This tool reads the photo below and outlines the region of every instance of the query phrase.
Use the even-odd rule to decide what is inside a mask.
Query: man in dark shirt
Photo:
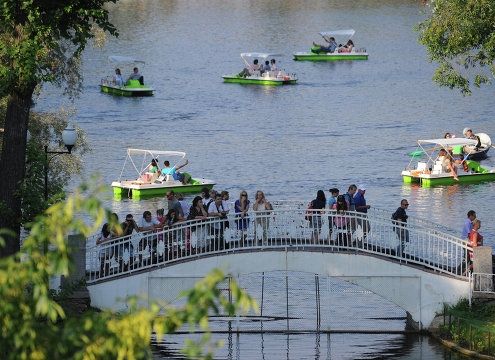
[[[402,199],[400,206],[392,215],[392,219],[395,226],[395,231],[399,237],[400,243],[397,250],[397,254],[404,254],[404,247],[406,242],[409,242],[409,232],[407,228],[406,229],[408,216],[406,210],[409,205],[407,199]]]
[[[131,235],[134,230],[136,230],[137,233],[139,231],[138,228],[138,227],[134,219],[132,214],[127,214],[126,216],[126,220],[121,225],[123,232],[123,236],[126,236]]]

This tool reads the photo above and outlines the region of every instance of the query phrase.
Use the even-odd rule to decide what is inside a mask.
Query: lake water
[[[117,178],[123,165],[127,147],[186,151],[190,160],[187,170],[194,176],[210,178],[217,182],[216,189],[229,190],[233,200],[243,188],[253,197],[256,190],[264,190],[269,200],[294,199],[309,201],[314,198],[317,190],[337,187],[344,192],[351,183],[366,183],[368,204],[394,212],[403,197],[410,202],[409,213],[460,229],[468,210],[475,209],[482,222],[482,230],[487,244],[494,246],[495,183],[431,188],[423,188],[402,184],[400,173],[409,161],[407,153],[415,149],[416,139],[442,137],[447,130],[460,136],[466,126],[495,136],[495,123],[493,119],[493,85],[474,91],[473,96],[463,98],[458,92],[437,87],[431,80],[435,65],[429,63],[424,48],[419,45],[413,27],[424,18],[426,10],[421,1],[388,0],[327,1],[263,0],[241,1],[197,1],[122,0],[115,6],[111,6],[111,19],[120,31],[119,39],[110,39],[104,49],[88,48],[83,55],[84,91],[73,105],[77,110],[76,122],[87,132],[93,152],[85,158],[85,176],[99,172],[107,185]],[[251,51],[284,53],[279,59],[279,66],[299,76],[298,85],[273,88],[222,83],[221,75],[240,71],[244,67],[238,54]],[[156,89],[155,96],[148,98],[119,98],[100,93],[98,85],[102,77],[113,74],[114,67],[107,62],[107,56],[117,54],[137,57],[146,61],[146,66],[141,69],[146,81]],[[355,28],[354,42],[358,48],[365,47],[370,55],[368,61],[333,63],[293,62],[291,53],[308,50],[313,41],[320,42],[319,31]],[[165,203],[162,199],[113,201],[110,190],[104,204],[120,215],[130,212],[138,216],[145,210],[153,211]],[[36,110],[52,110],[67,104],[56,89],[46,87],[37,104]],[[419,340],[413,343],[421,353],[430,342]],[[486,164],[495,166],[495,149]],[[252,343],[258,348],[260,339],[256,336]],[[250,337],[242,336],[243,342],[251,343]],[[124,76],[131,70],[123,69]]]

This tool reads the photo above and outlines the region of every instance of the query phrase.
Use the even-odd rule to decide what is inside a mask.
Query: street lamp
[[[48,147],[46,144],[44,148],[45,156],[45,160],[44,173],[45,177],[44,186],[44,196],[45,200],[48,200],[48,170],[49,162],[55,157],[61,154],[71,154],[71,151],[75,144],[77,138],[77,134],[75,129],[72,125],[68,125],[66,129],[63,130],[62,135],[62,139],[68,151],[48,151]],[[48,154],[54,154],[50,159],[48,156]]]

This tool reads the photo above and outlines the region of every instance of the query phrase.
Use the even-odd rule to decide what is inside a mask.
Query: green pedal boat
[[[293,54],[295,61],[319,61],[368,60],[368,54],[365,49],[360,49],[353,47],[347,47],[348,44],[339,46],[335,39],[340,39],[353,44],[351,39],[356,30],[351,29],[347,30],[339,30],[320,32],[320,34],[327,44],[321,45],[314,44],[309,52],[297,52]]]
[[[468,149],[476,145],[476,140],[460,138],[448,138],[442,139],[418,140],[419,150],[410,153],[411,159],[408,166],[401,173],[404,183],[419,184],[423,187],[444,186],[460,184],[469,184],[490,181],[495,181],[495,169],[481,165],[477,162],[473,160],[467,160],[469,154],[463,154],[463,149]]]
[[[280,57],[280,54],[262,53],[241,53],[241,57],[246,66],[240,73],[222,76],[225,83],[230,83],[264,85],[276,86],[279,85],[297,84],[297,78],[295,74],[288,74],[283,70],[278,68],[276,57]]]
[[[172,169],[177,169],[181,168],[188,163],[185,152],[175,151],[167,151],[136,149],[128,149],[126,159],[119,179],[111,184],[115,198],[120,199],[128,197],[137,200],[157,196],[162,196],[171,190],[177,193],[200,193],[204,187],[211,189],[215,184],[212,180],[191,177],[189,173],[182,173],[163,175],[160,172],[160,166],[165,160],[169,161]],[[178,165],[185,160],[185,164],[180,166]],[[131,179],[123,179],[128,176]]]
[[[153,96],[154,89],[144,84],[144,78],[137,73],[137,78],[131,79],[124,81],[121,73],[121,69],[129,69],[130,74],[134,67],[136,70],[138,66],[143,67],[145,63],[144,61],[134,59],[134,58],[123,56],[109,56],[108,60],[115,67],[116,75],[103,78],[100,83],[100,88],[101,92],[118,96],[132,97]]]

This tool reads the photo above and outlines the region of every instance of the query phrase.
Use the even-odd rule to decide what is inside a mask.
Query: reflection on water
[[[213,359],[261,359],[265,360],[292,359],[330,360],[377,359],[420,360],[459,360],[468,358],[453,352],[448,351],[431,338],[418,335],[402,335],[338,334],[325,334],[321,333],[284,335],[278,334],[243,334],[231,333],[225,335],[213,334],[212,341],[223,341],[223,347],[216,351]],[[185,359],[178,349],[184,337],[173,336],[168,338],[166,345],[154,345],[154,359]]]
[[[231,318],[227,317],[211,317],[210,329],[215,332],[211,341],[220,341],[224,345],[216,351],[215,359],[381,359],[385,358],[404,359],[456,359],[452,354],[427,338],[407,331],[405,311],[372,293],[338,278],[317,277],[313,274],[293,272],[271,272],[242,275],[237,281],[260,304],[261,314]],[[154,338],[155,359],[182,358],[179,351],[186,338],[199,339],[199,334],[187,334],[187,327],[184,333],[167,336],[164,341],[157,342]]]

